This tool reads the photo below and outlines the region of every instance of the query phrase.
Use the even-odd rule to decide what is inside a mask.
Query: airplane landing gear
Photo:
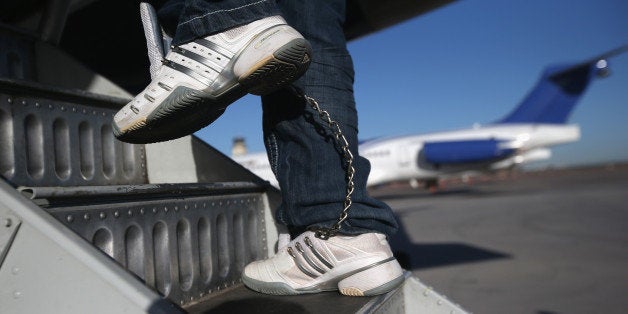
[[[424,187],[431,193],[435,193],[439,191],[440,189],[439,183],[438,179],[427,179],[429,180],[425,180]]]

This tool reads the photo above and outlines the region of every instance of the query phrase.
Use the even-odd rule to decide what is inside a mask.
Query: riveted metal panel
[[[153,197],[98,204],[47,208],[49,213],[136,275],[150,287],[158,291],[172,301],[183,306],[190,305],[211,294],[239,283],[244,266],[250,262],[267,257],[264,215],[266,204],[263,193],[242,193],[229,195],[182,195],[165,199]]]
[[[21,91],[17,90],[0,95],[0,174],[15,185],[40,186],[68,186],[91,185],[130,184],[143,183],[147,182],[144,146],[125,143],[116,140],[113,135],[111,125],[112,116],[116,111],[117,104],[112,103],[110,107],[91,105],[95,100],[85,97],[75,96],[72,101],[59,100],[54,97],[29,96],[35,94],[46,94],[45,88],[34,93],[30,90]],[[49,93],[54,96],[55,90]]]
[[[135,279],[130,274],[48,214],[30,202],[4,181],[0,179],[0,215],[4,219],[3,228],[9,229],[11,241],[4,254],[4,259],[0,265],[0,312],[4,314],[15,313],[183,313],[178,308]]]

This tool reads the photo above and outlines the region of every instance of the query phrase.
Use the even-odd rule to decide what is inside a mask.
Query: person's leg
[[[273,0],[247,0],[211,1],[188,0],[183,3],[179,1],[168,2],[159,13],[167,29],[176,25],[172,50],[165,56],[162,66],[147,88],[137,96],[114,116],[113,127],[116,137],[123,141],[137,143],[148,143],[172,139],[188,135],[209,124],[222,114],[227,106],[248,93],[263,95],[282,87],[299,77],[309,67],[310,44],[278,15]]]
[[[332,133],[314,110],[302,99],[286,89],[263,97],[265,142],[271,166],[279,181],[284,202],[278,210],[278,220],[299,233],[309,226],[330,227],[338,218],[342,210],[346,194],[346,172],[344,159],[339,147],[334,144]],[[309,96],[317,100],[322,108],[338,123],[350,146],[354,159],[355,175],[354,179],[355,189],[352,196],[353,204],[349,212],[349,218],[343,223],[341,231],[346,234],[357,234],[375,231],[390,235],[396,231],[397,225],[391,210],[387,205],[369,196],[366,189],[366,183],[370,168],[369,162],[358,154],[358,123],[353,91],[354,72],[351,58],[347,50],[342,26],[344,19],[344,1],[288,1],[279,3],[289,24],[302,33],[312,46],[312,60],[309,70],[294,84]]]
[[[217,1],[195,0],[172,0],[167,2],[159,9],[158,13],[159,19],[162,25],[173,38],[173,45],[179,45],[212,34],[221,32],[231,28],[247,24],[265,17],[280,15],[280,12],[277,7],[274,0],[237,0]]]
[[[288,23],[301,32],[312,44],[312,62],[308,72],[294,84],[318,102],[340,126],[353,154],[355,169],[353,203],[338,234],[327,239],[318,238],[308,227],[331,227],[338,219],[344,207],[347,186],[345,163],[341,148],[335,145],[334,134],[302,97],[286,89],[263,97],[265,141],[270,162],[280,184],[283,201],[277,212],[278,221],[287,225],[296,237],[269,259],[251,263],[244,270],[243,281],[250,289],[271,294],[298,294],[337,290],[346,295],[375,295],[390,291],[403,282],[403,273],[386,240],[386,235],[396,232],[397,225],[391,210],[387,205],[369,196],[366,190],[366,182],[370,168],[368,161],[357,154],[357,115],[353,93],[353,65],[347,50],[342,28],[345,0],[295,1],[278,2]]]

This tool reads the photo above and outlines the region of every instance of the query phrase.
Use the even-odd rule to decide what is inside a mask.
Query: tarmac
[[[388,203],[399,218],[400,231],[390,240],[396,255],[405,268],[410,270],[422,281],[472,313],[531,313],[535,314],[592,313],[628,313],[628,164],[518,174],[505,178],[470,184],[450,186],[434,194],[404,185],[373,190],[372,194]]]

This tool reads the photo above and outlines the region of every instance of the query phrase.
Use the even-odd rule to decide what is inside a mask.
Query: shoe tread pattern
[[[140,127],[133,127],[121,134],[114,128],[115,135],[121,140],[132,143],[150,143],[171,140],[191,134],[199,130],[214,121],[224,113],[226,106],[223,101],[217,101],[214,99],[207,99],[203,97],[202,92],[188,88],[183,87],[179,87],[172,92],[159,107],[154,110],[147,118],[145,124]]]
[[[295,39],[282,47],[276,51],[268,62],[261,66],[246,77],[240,80],[241,84],[246,87],[251,94],[260,95],[266,95],[283,87],[297,79],[307,70],[310,62],[311,49],[309,43],[303,39]]]

